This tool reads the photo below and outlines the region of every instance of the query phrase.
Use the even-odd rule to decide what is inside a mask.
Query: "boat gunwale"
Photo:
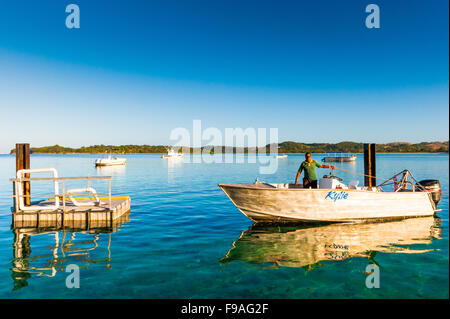
[[[241,189],[261,190],[282,191],[315,191],[313,192],[322,191],[349,191],[356,192],[373,193],[377,194],[379,193],[390,194],[394,194],[425,193],[429,192],[418,191],[412,192],[414,191],[402,192],[392,192],[376,191],[357,189],[338,189],[324,188],[320,189],[320,188],[315,189],[311,188],[306,189],[302,188],[286,188],[268,187],[246,186],[244,185],[255,185],[253,184],[217,184],[222,190],[224,186],[225,187]]]

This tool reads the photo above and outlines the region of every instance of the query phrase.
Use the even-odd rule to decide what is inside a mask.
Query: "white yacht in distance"
[[[107,158],[100,158],[96,160],[95,165],[96,166],[105,166],[122,165],[126,165],[126,159],[124,158],[111,157],[110,153]]]
[[[181,158],[183,157],[183,153],[174,152],[176,151],[172,148],[171,148],[169,149],[168,150],[167,154],[162,155],[162,158],[170,159],[171,158]]]

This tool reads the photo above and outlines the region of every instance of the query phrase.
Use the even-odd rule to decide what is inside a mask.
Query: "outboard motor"
[[[438,180],[434,180],[428,179],[429,180],[424,180],[420,181],[416,184],[421,186],[427,190],[431,192],[432,198],[433,202],[434,200],[435,205],[437,205],[441,199],[442,194],[441,193],[441,188],[440,183]]]

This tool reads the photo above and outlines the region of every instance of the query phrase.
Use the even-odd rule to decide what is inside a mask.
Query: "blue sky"
[[[212,0],[108,1],[87,0],[57,1],[10,1],[0,0],[0,152],[8,152],[16,142],[30,142],[32,146],[55,145],[74,146],[101,144],[170,144],[169,136],[172,129],[179,127],[192,128],[192,120],[201,119],[203,127],[278,128],[280,141],[291,140],[302,142],[337,142],[347,140],[362,142],[423,141],[448,140],[449,111],[448,70],[449,66],[448,1],[256,1]],[[365,28],[365,6],[374,2],[380,7],[381,29]],[[81,13],[81,29],[67,29],[65,6],[71,3],[79,4]]]

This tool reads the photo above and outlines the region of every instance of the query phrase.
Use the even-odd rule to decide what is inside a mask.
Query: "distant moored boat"
[[[343,153],[336,153],[331,156],[328,153],[326,157],[322,158],[322,162],[353,162],[355,161],[357,157],[355,154]]]
[[[121,165],[125,165],[126,163],[126,159],[124,158],[111,157],[110,153],[107,158],[100,158],[96,160],[95,165],[96,166],[106,166]]]
[[[183,156],[183,154],[182,153],[174,152],[176,151],[172,148],[170,148],[167,153],[167,154],[162,155],[162,158],[170,159],[173,158],[182,158]]]

